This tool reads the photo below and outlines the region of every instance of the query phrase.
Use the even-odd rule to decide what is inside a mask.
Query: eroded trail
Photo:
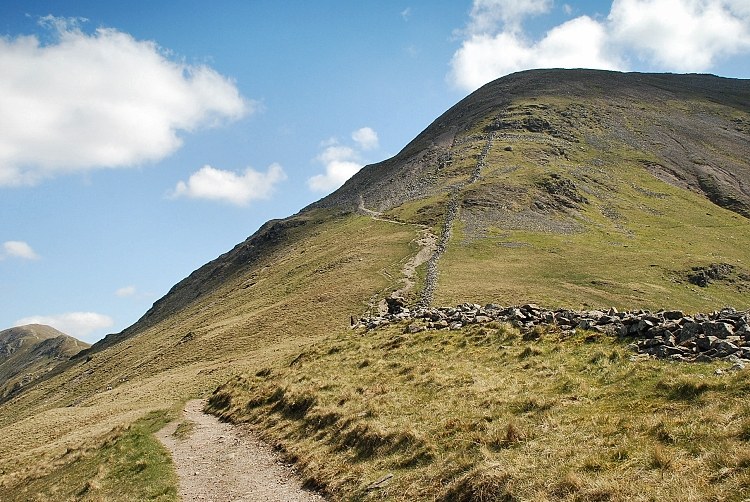
[[[158,439],[170,450],[179,479],[180,495],[185,502],[195,501],[234,502],[276,501],[281,502],[320,502],[324,500],[321,496],[301,488],[301,482],[291,466],[283,464],[270,447],[261,441],[251,432],[242,427],[220,422],[216,417],[202,413],[203,401],[194,400],[187,403],[184,412],[184,417],[169,424],[157,434]],[[173,435],[178,425],[184,422],[193,423],[192,429],[182,440]]]
[[[419,236],[414,240],[419,248],[416,254],[409,259],[402,267],[400,281],[402,286],[391,293],[390,297],[400,297],[404,296],[412,290],[416,283],[416,269],[433,258],[437,251],[438,241],[437,237],[430,232],[429,228],[423,225],[414,225],[418,228]],[[406,225],[406,223],[383,217],[380,212],[365,208],[363,196],[359,195],[359,208],[360,212],[376,220],[401,225]],[[377,309],[381,314],[386,312],[387,308],[385,300],[381,298],[377,300]],[[370,304],[371,309],[375,307],[376,303],[376,299],[374,297]]]

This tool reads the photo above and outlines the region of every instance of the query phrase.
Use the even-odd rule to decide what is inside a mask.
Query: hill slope
[[[251,237],[178,283],[133,326],[96,344],[58,372],[0,406],[0,489],[20,500],[40,494],[76,493],[80,486],[54,484],[55,475],[76,464],[71,453],[98,449],[149,411],[169,409],[190,397],[203,396],[235,375],[297,365],[335,348],[337,340],[350,338],[349,317],[377,309],[380,299],[400,289],[410,303],[494,302],[504,304],[535,302],[548,307],[680,308],[691,312],[729,305],[747,309],[750,261],[748,211],[750,204],[750,83],[704,75],[651,75],[588,71],[545,70],[515,74],[488,84],[450,109],[392,159],[365,168],[336,192],[287,219],[267,223]],[[414,259],[433,239],[438,242],[427,263]],[[460,396],[466,379],[448,377],[445,383]],[[241,403],[249,379],[239,378],[234,399]],[[105,466],[90,476],[116,475]]]
[[[67,360],[82,350],[89,348],[90,344],[80,341],[46,325],[34,324],[7,329],[0,332],[0,401],[4,400],[53,369],[62,362]]]

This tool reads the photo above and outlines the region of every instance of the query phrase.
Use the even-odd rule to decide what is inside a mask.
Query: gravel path
[[[253,433],[238,426],[220,422],[214,416],[202,413],[203,401],[193,400],[186,404],[183,418],[172,422],[156,434],[159,440],[170,450],[178,474],[180,495],[185,502],[196,501],[231,502],[320,502],[324,500],[321,496],[302,489],[301,484],[292,467],[284,464],[268,445],[259,440]],[[186,421],[194,422],[194,427],[185,439],[176,438],[173,434],[178,425]]]

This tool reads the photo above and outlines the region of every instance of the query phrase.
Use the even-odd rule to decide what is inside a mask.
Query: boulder
[[[399,314],[405,309],[407,304],[405,299],[402,297],[388,297],[385,299],[387,306],[389,314]]]
[[[703,333],[703,328],[701,324],[693,322],[687,322],[682,325],[679,336],[679,340],[682,342],[694,338]]]
[[[717,340],[712,344],[711,348],[717,351],[715,357],[719,357],[719,358],[728,356],[737,352],[739,349],[737,346],[725,340]]]
[[[699,351],[707,351],[712,348],[713,344],[719,339],[713,336],[707,336],[702,334],[695,337],[695,342],[697,347]]]
[[[729,336],[732,336],[734,333],[734,327],[728,323],[722,322],[707,321],[701,324],[704,333],[708,336],[714,336],[718,338],[725,339]]]
[[[670,320],[677,321],[683,318],[685,314],[681,311],[677,310],[669,310],[663,312],[663,316],[665,320]]]

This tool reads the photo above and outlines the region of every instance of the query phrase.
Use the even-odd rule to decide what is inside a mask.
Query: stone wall
[[[358,320],[352,320],[352,327],[370,329],[394,323],[405,323],[405,332],[414,333],[426,330],[456,330],[468,325],[495,322],[507,322],[518,328],[525,334],[533,333],[536,326],[553,327],[562,331],[586,330],[623,338],[632,338],[631,349],[660,358],[684,361],[706,361],[721,359],[750,362],[750,311],[737,311],[731,307],[707,314],[687,315],[678,310],[651,312],[643,310],[620,312],[613,308],[607,311],[597,310],[548,310],[532,304],[510,307],[489,304],[485,306],[467,303],[450,308],[438,308],[420,307],[411,309],[399,298],[390,298],[388,302],[388,314],[375,317],[364,317]]]

